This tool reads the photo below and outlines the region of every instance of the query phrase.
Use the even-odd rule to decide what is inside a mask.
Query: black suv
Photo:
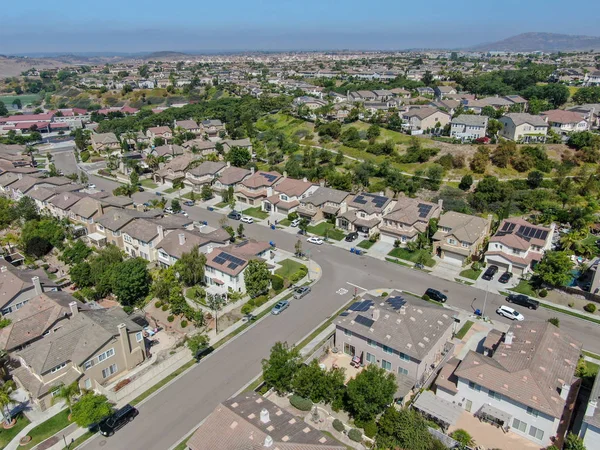
[[[132,421],[139,413],[137,409],[132,406],[128,404],[122,408],[118,410],[108,417],[104,419],[100,422],[99,427],[100,433],[104,436],[112,436],[114,433],[128,422]]]
[[[528,308],[534,310],[538,309],[540,303],[536,300],[532,299],[526,295],[520,294],[510,294],[507,298],[507,302],[517,304]]]
[[[447,296],[441,292],[437,290],[432,288],[428,288],[425,292],[425,296],[426,294],[430,299],[438,302],[445,303],[447,299]]]
[[[242,214],[236,211],[231,211],[228,215],[227,217],[234,220],[240,220],[242,216],[240,215]]]
[[[489,266],[485,272],[482,277],[483,279],[488,281],[492,280],[494,276],[498,271],[498,266],[492,265],[490,266]]]
[[[351,232],[345,237],[345,241],[350,242],[352,242],[358,238],[358,233],[356,232]]]

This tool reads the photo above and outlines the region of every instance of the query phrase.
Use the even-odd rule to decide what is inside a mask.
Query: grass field
[[[268,213],[263,211],[260,207],[255,207],[253,208],[248,208],[243,211],[243,215],[250,216],[257,219],[262,219],[260,220],[266,219],[269,215]]]
[[[363,239],[357,246],[357,247],[365,249],[369,249],[376,243],[371,241],[367,239]]]
[[[12,107],[12,103],[16,98],[20,99],[23,107],[30,105],[35,101],[40,99],[40,96],[36,94],[28,94],[24,95],[0,96],[0,101],[4,102],[9,109],[9,111]]]
[[[341,241],[345,236],[344,232],[338,229],[335,229],[334,225],[328,222],[323,222],[315,226],[309,226],[306,230],[310,233],[325,237],[326,230],[328,234],[327,236],[332,239],[339,241]]]
[[[285,259],[280,263],[282,267],[276,270],[275,273],[283,278],[288,278],[292,275],[299,271],[304,265],[293,260],[289,259]]]
[[[155,189],[159,186],[158,185],[150,179],[145,179],[141,181],[141,185],[144,187],[148,188]]]
[[[421,257],[424,261],[423,264],[429,267],[433,267],[435,264],[435,262],[429,251],[425,250],[421,250],[412,252],[405,248],[396,248],[391,251],[387,255],[416,263],[417,263]]]
[[[397,144],[409,145],[411,138],[409,135],[394,131],[380,128],[380,135],[376,141],[382,143],[388,140],[390,140]],[[354,127],[361,131],[365,131],[369,128],[371,124],[360,121],[349,124],[343,125],[342,129],[344,130],[350,127]],[[419,140],[423,145],[427,146],[431,144],[432,146],[436,143],[430,139],[425,139],[419,138]]]
[[[256,128],[261,131],[265,131],[271,128],[275,130],[283,132],[285,135],[290,137],[296,135],[302,138],[310,134],[314,134],[314,124],[283,114],[279,113],[262,117],[256,124]]]
[[[65,409],[54,416],[43,422],[29,431],[27,434],[33,438],[27,445],[18,447],[24,449],[30,449],[34,447],[38,444],[47,439],[66,427],[71,424],[68,420],[69,410]]]
[[[509,290],[519,293],[527,295],[533,297],[537,297],[537,295],[530,283],[529,281],[525,280],[522,279],[517,286]]]

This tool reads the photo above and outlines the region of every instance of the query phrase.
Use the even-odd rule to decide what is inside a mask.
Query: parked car
[[[292,221],[291,224],[292,227],[297,227],[300,223],[300,219],[296,219]]]
[[[181,210],[180,213],[182,215],[185,217],[188,217],[188,213],[184,210]]]
[[[445,303],[447,300],[447,296],[441,292],[437,290],[432,288],[428,288],[425,292],[425,296],[426,295],[431,299],[438,302]]]
[[[347,242],[351,242],[355,241],[358,237],[358,233],[356,232],[352,232],[348,234],[347,234],[345,238],[346,243]]]
[[[494,265],[490,265],[492,266],[489,266],[482,277],[483,279],[488,281],[492,280],[494,276],[498,271],[498,266]]]
[[[513,275],[512,272],[508,272],[508,271],[502,274],[498,280],[501,283],[506,284],[511,279]]]
[[[141,186],[137,186],[138,192],[143,192],[146,190]]]
[[[321,245],[323,244],[323,240],[317,237],[314,237],[314,236],[307,239],[307,242],[312,243],[317,245]]]
[[[306,231],[301,229],[299,229],[297,234],[300,235],[306,235]]]
[[[194,355],[195,360],[198,362],[207,356],[215,350],[212,346],[206,346],[198,349]]]
[[[298,288],[297,288],[294,293],[293,296],[295,299],[299,299],[305,296],[309,293],[310,293],[311,289],[309,286],[303,286]]]
[[[501,305],[496,311],[496,313],[512,320],[522,321],[524,320],[524,316],[523,315],[512,308],[504,305]]]
[[[91,183],[87,185],[87,188],[92,189],[96,189],[96,185],[92,183]]]
[[[226,216],[230,219],[236,220],[240,220],[242,216],[240,215],[242,214],[236,211],[232,211]]]
[[[191,207],[195,205],[195,202],[191,200],[188,200],[183,203],[186,206]]]
[[[526,307],[530,309],[535,310],[539,308],[539,301],[532,299],[526,295],[520,294],[510,294],[507,298],[507,302],[517,304]]]
[[[127,404],[100,422],[99,427],[100,433],[104,436],[112,436],[116,431],[122,427],[128,422],[132,421],[139,413],[137,409],[132,406]]]
[[[245,216],[241,218],[241,221],[245,223],[252,224],[254,222],[252,217]]]
[[[289,307],[289,301],[283,300],[284,301],[280,301],[272,308],[271,312],[274,316],[279,314]]]
[[[163,196],[163,193],[157,191],[156,193],[155,191],[155,195],[159,196]]]
[[[169,207],[164,209],[164,213],[169,214],[175,214],[174,210],[171,208]]]

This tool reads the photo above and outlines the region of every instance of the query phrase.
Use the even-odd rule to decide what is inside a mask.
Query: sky
[[[3,1],[0,7],[0,54],[32,53],[193,51],[198,52],[266,50],[393,50],[415,48],[461,48],[502,39],[524,32],[548,32],[597,36],[600,32],[597,26],[600,16],[600,1],[585,2],[585,13],[579,8],[566,7],[563,0],[505,0],[501,2],[486,0],[434,0],[420,1],[398,0],[210,0],[145,1],[133,0],[65,0],[58,2],[30,0],[24,3],[16,1]]]

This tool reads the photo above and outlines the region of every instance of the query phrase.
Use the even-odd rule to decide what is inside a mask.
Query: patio
[[[323,364],[327,370],[333,367],[341,368],[345,369],[345,383],[356,376],[356,375],[362,371],[362,367],[358,367],[351,366],[352,357],[343,353],[329,353],[325,358],[320,361],[320,364]]]

